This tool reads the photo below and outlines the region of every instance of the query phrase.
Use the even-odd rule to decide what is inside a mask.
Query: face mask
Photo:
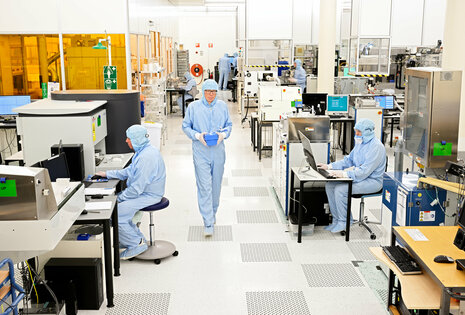
[[[363,141],[363,137],[361,136],[355,136],[354,139],[356,144],[361,144]]]

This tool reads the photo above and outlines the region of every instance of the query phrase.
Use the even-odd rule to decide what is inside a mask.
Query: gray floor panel
[[[302,268],[307,280],[309,287],[360,287],[365,286],[356,271],[354,266],[350,263],[326,263],[324,264],[303,264]]]
[[[363,226],[359,226],[359,225],[360,224],[356,223],[350,227],[350,240],[370,240],[370,234]],[[380,229],[379,229],[378,225],[372,224],[367,224],[370,228],[375,234],[378,239],[380,239],[382,234]]]
[[[215,225],[214,230],[213,236],[207,237],[204,236],[204,226],[190,226],[188,234],[188,241],[199,241],[203,242],[220,241],[233,241],[232,230],[232,226],[228,225]]]
[[[168,311],[170,299],[170,293],[128,293],[120,294],[116,293],[114,297],[114,302],[115,306],[107,309],[105,315],[124,315],[128,314],[149,315],[164,315],[168,314]]]
[[[233,177],[258,177],[262,176],[262,173],[260,169],[234,169],[231,171]]]
[[[282,243],[241,243],[240,246],[241,250],[242,262],[288,262],[292,261],[287,245],[288,244]]]
[[[269,192],[267,187],[233,187],[234,191],[234,196],[237,197],[267,197],[269,196]]]
[[[239,210],[236,212],[237,218],[237,222],[240,224],[249,224],[270,223],[278,223],[278,219],[277,219],[275,211],[271,210]]]
[[[247,315],[254,315],[309,315],[310,313],[306,300],[302,291],[286,291],[264,292],[246,292],[247,308]]]
[[[171,155],[182,155],[180,156],[187,155],[192,155],[192,150],[186,149],[176,149],[171,151]]]
[[[377,221],[381,221],[381,209],[370,209],[369,211],[371,212]]]
[[[360,261],[375,260],[377,259],[370,253],[369,247],[379,247],[380,243],[376,241],[351,241],[353,242],[348,242],[347,245],[353,254],[356,260]]]

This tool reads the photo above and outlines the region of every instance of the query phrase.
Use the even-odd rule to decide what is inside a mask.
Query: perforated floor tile
[[[359,226],[359,225],[360,224],[356,223],[350,227],[350,240],[370,240],[370,234],[363,226]],[[375,234],[378,239],[380,239],[382,235],[381,231],[377,225],[373,224],[367,224],[370,228]]]
[[[246,224],[250,223],[254,224],[263,223],[278,223],[278,220],[276,216],[275,211],[271,210],[239,210],[236,212],[237,216],[237,222],[240,224]]]
[[[364,286],[352,263],[326,263],[324,264],[303,264],[302,268],[307,280],[309,287],[359,287]]]
[[[388,297],[388,290],[386,289],[380,289],[376,290],[376,291],[379,297],[384,303],[384,305],[387,305]]]
[[[246,292],[247,310],[247,315],[309,315],[310,313],[306,300],[302,291],[277,291],[273,292]]]
[[[234,169],[230,172],[232,172],[232,176],[237,177],[257,177],[262,176],[262,173],[260,169]]]
[[[240,243],[241,250],[242,262],[286,262],[291,261],[291,257],[286,243]]]
[[[237,197],[267,197],[269,196],[269,192],[267,187],[233,187],[234,191],[234,196]]]
[[[179,155],[177,156],[182,155],[180,156],[188,155],[192,155],[192,150],[186,149],[176,149],[171,151],[171,155]]]
[[[379,247],[381,243],[374,241],[351,241],[353,242],[348,242],[347,245],[353,254],[356,260],[361,261],[372,260],[376,260],[376,259],[371,253],[369,249],[369,247]]]
[[[170,293],[126,293],[124,294],[115,294],[114,299],[114,307],[107,309],[105,315],[125,315],[129,314],[148,315],[164,315],[168,313],[170,298]]]
[[[232,232],[232,226],[226,225],[215,225],[214,230],[213,236],[207,237],[204,236],[204,226],[190,226],[188,234],[188,241],[199,241],[203,242],[220,241],[233,241]]]

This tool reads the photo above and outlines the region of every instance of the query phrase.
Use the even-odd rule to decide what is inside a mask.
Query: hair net
[[[147,130],[146,128],[140,125],[133,125],[127,129],[126,133],[127,137],[131,140],[131,143],[133,147],[136,152],[140,150],[148,144],[149,142]]]
[[[202,87],[202,95],[203,95],[202,100],[205,104],[209,104],[208,103],[205,98],[205,90],[214,90],[218,91],[218,86],[217,82],[211,79],[207,79],[209,80],[204,81]],[[217,97],[214,97],[216,98],[212,101],[212,106],[216,101]]]
[[[189,73],[191,72],[185,72],[184,75],[185,79],[188,80],[192,79],[193,78],[191,74]]]
[[[361,131],[364,144],[370,140],[374,137],[374,133],[375,125],[373,121],[368,119],[361,119],[355,124],[354,129],[357,130]]]
[[[302,61],[300,59],[296,59],[295,61],[296,67],[301,67],[302,65]]]

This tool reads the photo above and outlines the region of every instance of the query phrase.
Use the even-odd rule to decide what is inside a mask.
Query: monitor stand
[[[303,158],[299,167],[298,173],[300,174],[304,174],[305,175],[313,178],[317,178],[318,177],[309,173],[312,169],[306,162],[306,160],[307,159]]]

